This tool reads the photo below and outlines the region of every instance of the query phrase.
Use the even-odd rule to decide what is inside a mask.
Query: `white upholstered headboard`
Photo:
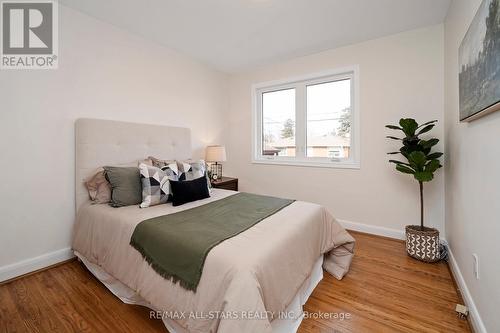
[[[191,136],[190,129],[185,128],[123,122],[107,120],[91,119],[77,119],[75,126],[76,164],[76,210],[89,199],[88,193],[84,185],[84,180],[90,176],[97,168],[108,165],[129,165],[150,156],[154,156],[163,159],[176,159],[181,160],[191,158]]]

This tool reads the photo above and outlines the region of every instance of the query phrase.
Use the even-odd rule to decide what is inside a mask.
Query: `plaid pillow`
[[[179,180],[183,181],[187,179],[187,181],[196,179],[205,176],[207,179],[207,186],[210,191],[211,187],[210,179],[208,178],[206,161],[202,160],[193,161],[189,160],[187,161],[178,162],[179,166]]]
[[[170,200],[171,192],[169,180],[179,180],[177,164],[175,162],[165,166],[162,169],[142,163],[139,166],[142,188],[142,202],[140,205],[141,208],[145,208],[156,205],[165,203]]]

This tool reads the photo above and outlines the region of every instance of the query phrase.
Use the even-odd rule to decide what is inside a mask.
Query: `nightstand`
[[[215,188],[230,190],[234,191],[238,191],[238,178],[222,177],[222,179],[218,180],[212,180],[211,183],[212,187]]]

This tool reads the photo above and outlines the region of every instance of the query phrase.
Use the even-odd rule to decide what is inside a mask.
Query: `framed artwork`
[[[483,0],[462,41],[459,50],[459,109],[461,121],[470,121],[492,112],[500,110],[500,0]]]

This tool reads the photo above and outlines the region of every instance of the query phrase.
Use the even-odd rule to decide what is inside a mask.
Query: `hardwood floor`
[[[333,318],[308,318],[303,320],[299,333],[318,332],[470,332],[467,321],[457,317],[453,309],[459,300],[446,263],[425,264],[406,257],[403,242],[352,232],[357,241],[356,254],[349,273],[341,282],[326,274],[305,305],[305,310],[311,313],[326,313]],[[124,304],[110,292],[76,260],[59,266],[0,285],[0,332],[167,332],[160,320],[149,320],[149,310],[143,307]],[[350,314],[342,320],[337,317],[342,314]]]
[[[357,240],[354,259],[349,274],[340,282],[327,273],[304,306],[305,311],[329,311],[351,313],[349,320],[318,320],[307,319],[302,322],[299,332],[303,333],[310,332],[470,332],[468,322],[455,316],[455,305],[460,302],[455,286],[446,263],[425,264],[406,256],[404,242],[360,233],[350,232]]]

